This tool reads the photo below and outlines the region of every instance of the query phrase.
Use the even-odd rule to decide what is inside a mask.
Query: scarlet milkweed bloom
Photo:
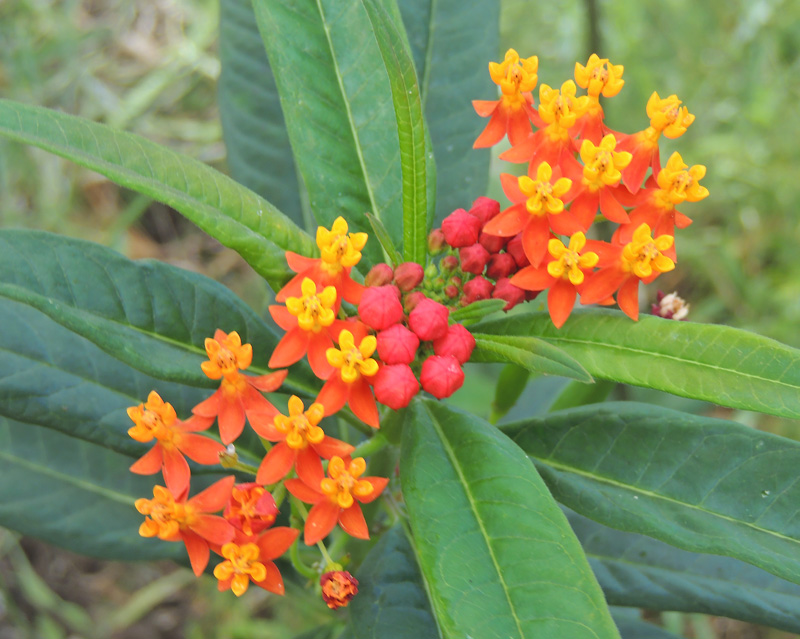
[[[576,137],[590,140],[597,145],[602,137],[610,132],[603,124],[604,113],[599,101],[599,95],[609,98],[617,95],[624,85],[622,77],[625,68],[621,65],[612,65],[607,58],[600,59],[598,55],[593,53],[589,57],[586,66],[576,62],[574,76],[578,86],[587,90],[588,104],[586,111],[578,120],[576,124]]]
[[[317,402],[312,403],[306,411],[301,399],[293,394],[288,403],[289,417],[279,414],[274,417],[273,426],[264,436],[267,440],[280,442],[271,449],[264,458],[258,470],[256,481],[260,484],[273,484],[286,476],[294,466],[300,478],[314,478],[322,472],[320,457],[329,459],[335,455],[344,456],[348,455],[355,449],[350,445],[337,439],[327,436],[319,425],[325,414],[325,410],[322,404]]]
[[[624,242],[630,241],[634,231],[644,222],[653,230],[653,236],[666,235],[674,235],[674,227],[685,228],[693,221],[674,207],[686,201],[691,202],[700,201],[709,195],[708,189],[700,185],[699,181],[705,176],[706,167],[702,165],[695,165],[690,168],[683,161],[679,153],[675,152],[670,157],[665,167],[657,174],[655,187],[644,190],[643,201],[631,211],[629,224],[618,229],[619,241]],[[674,245],[666,254],[669,258],[675,259]]]
[[[230,590],[238,597],[245,593],[251,581],[256,585],[270,592],[280,595],[284,595],[284,584],[279,570],[273,561],[284,553],[293,543],[300,531],[287,527],[279,527],[264,532],[257,538],[250,538],[240,535],[235,541],[224,544],[219,551],[225,560],[216,566],[213,573],[218,580],[218,591]]]
[[[343,321],[335,319],[336,289],[329,285],[319,292],[315,283],[309,278],[304,278],[301,287],[301,297],[288,297],[285,301],[285,307],[274,305],[269,307],[270,314],[278,325],[287,332],[275,348],[268,364],[269,368],[283,368],[295,363],[307,354],[309,362],[315,375],[321,379],[327,379],[333,371],[326,358],[326,350],[333,346],[333,339],[345,325]]]
[[[629,222],[628,214],[616,197],[617,188],[622,176],[621,170],[629,164],[632,157],[630,153],[615,151],[616,141],[613,134],[607,134],[597,147],[588,138],[581,143],[580,156],[584,164],[581,174],[574,177],[573,183],[578,185],[577,189],[573,188],[574,199],[571,204],[570,211],[586,230],[590,226],[599,207],[601,213],[608,219],[619,224],[625,224]]]
[[[310,510],[304,526],[304,540],[307,545],[315,544],[327,536],[338,523],[345,532],[356,538],[369,539],[369,531],[359,504],[373,502],[388,484],[388,479],[379,477],[361,477],[366,469],[366,461],[362,458],[353,459],[334,456],[328,464],[328,476],[324,477],[321,473],[310,483],[306,483],[302,478],[286,480],[285,485],[288,491],[299,500],[314,504]]]
[[[546,162],[552,167],[561,166],[562,170],[570,170],[571,165],[577,164],[572,155],[576,149],[570,130],[576,125],[577,119],[585,113],[590,99],[586,96],[576,97],[577,87],[573,81],[569,80],[562,84],[560,91],[543,84],[540,88],[540,104],[537,112],[545,126],[519,144],[504,152],[498,157],[513,162],[529,162],[528,175],[533,178],[541,162]]]
[[[651,123],[645,130],[622,137],[618,140],[618,150],[632,153],[632,159],[629,165],[622,171],[624,184],[630,192],[635,193],[641,188],[648,167],[652,166],[653,174],[657,174],[661,170],[658,149],[658,141],[662,133],[668,138],[672,139],[682,136],[695,118],[682,103],[674,94],[666,98],[661,99],[655,91],[647,101],[646,110]]]
[[[538,57],[520,58],[515,49],[508,49],[502,63],[489,62],[489,70],[492,81],[500,87],[503,96],[496,101],[473,100],[472,104],[479,116],[492,118],[473,144],[473,148],[481,148],[493,146],[507,135],[512,144],[519,144],[531,133],[530,121],[536,117],[533,105],[532,91],[538,82]]]
[[[162,470],[167,487],[178,495],[188,488],[190,480],[190,470],[184,455],[201,464],[216,465],[219,461],[219,453],[225,450],[224,446],[210,438],[195,434],[193,431],[205,430],[212,424],[213,418],[194,416],[185,421],[179,421],[172,405],[163,401],[156,391],[151,391],[145,404],[128,408],[127,413],[136,426],[129,429],[128,433],[134,440],[145,443],[156,439],[156,445],[129,468],[135,474],[148,475],[156,473]]]
[[[184,541],[193,571],[198,577],[207,565],[210,555],[209,544],[222,545],[234,539],[235,529],[222,517],[209,514],[223,509],[229,500],[235,477],[231,476],[221,479],[187,501],[188,489],[178,496],[163,486],[155,486],[153,490],[154,499],[136,499],[135,506],[138,512],[146,516],[145,521],[140,525],[139,534],[144,537],[156,537],[168,541]]]
[[[279,511],[273,495],[263,487],[254,482],[235,485],[232,489],[230,499],[223,513],[223,517],[236,529],[249,536],[256,535],[273,524]]]
[[[566,210],[562,199],[571,188],[572,180],[560,176],[553,184],[554,171],[547,162],[542,162],[537,170],[536,180],[523,176],[518,177],[508,174],[501,174],[501,183],[506,195],[514,204],[487,223],[483,230],[487,233],[504,237],[510,237],[522,232],[522,244],[526,256],[534,266],[538,266],[547,253],[547,243],[551,236],[550,228],[559,235],[571,235],[576,232],[584,230],[572,214]]]
[[[320,391],[317,401],[324,406],[326,416],[336,413],[347,403],[358,418],[374,428],[379,428],[378,409],[367,379],[375,376],[378,371],[378,362],[371,357],[377,346],[376,337],[369,335],[365,335],[366,329],[357,325],[352,328],[359,338],[359,343],[356,347],[356,338],[350,330],[342,330],[338,337],[339,348],[330,348],[327,352],[328,362],[336,369]]]
[[[347,571],[336,570],[327,572],[321,575],[320,582],[322,596],[323,600],[330,609],[336,609],[347,606],[352,598],[358,593],[358,586],[359,582]]]
[[[565,323],[572,311],[578,291],[584,282],[585,277],[598,262],[599,257],[595,252],[584,251],[586,243],[585,235],[579,231],[570,238],[569,245],[565,246],[561,240],[554,238],[548,242],[549,259],[538,267],[529,266],[523,269],[511,278],[511,283],[523,289],[533,291],[542,291],[548,289],[548,311],[555,326],[559,328]]]
[[[193,414],[208,418],[218,417],[220,435],[223,443],[228,444],[235,440],[243,431],[246,416],[257,433],[264,424],[268,424],[278,411],[259,391],[272,392],[278,389],[289,371],[281,371],[257,377],[243,375],[238,371],[248,368],[252,361],[252,345],[242,344],[239,334],[235,331],[228,334],[217,328],[213,339],[209,338],[205,339],[205,348],[210,361],[201,363],[202,371],[211,379],[222,379],[219,389],[209,398],[193,408]]]
[[[289,296],[300,297],[302,281],[308,277],[320,287],[334,286],[337,292],[338,298],[336,312],[341,299],[357,305],[360,300],[364,286],[350,279],[350,271],[361,259],[361,252],[366,244],[368,237],[367,233],[348,233],[348,224],[342,216],[335,219],[330,230],[321,226],[317,228],[316,242],[321,254],[321,258],[309,258],[287,251],[286,256],[288,265],[297,275],[278,292],[275,300],[284,303]]]
[[[674,238],[668,235],[663,235],[653,238],[648,224],[642,224],[634,232],[631,242],[624,244],[609,244],[597,241],[586,242],[590,248],[598,253],[600,270],[587,277],[581,293],[581,304],[602,303],[618,290],[617,302],[621,310],[634,320],[638,320],[638,289],[640,280],[648,284],[661,274],[674,269],[675,263],[663,253],[673,246]]]

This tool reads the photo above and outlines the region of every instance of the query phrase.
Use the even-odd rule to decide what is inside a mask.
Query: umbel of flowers
[[[285,333],[269,357],[268,366],[279,371],[248,375],[254,351],[231,326],[206,339],[202,371],[220,387],[181,421],[173,407],[153,390],[145,403],[129,408],[131,438],[153,446],[130,469],[137,474],[162,474],[166,485],[154,487],[152,499],[137,499],[136,508],[145,518],[139,531],[142,536],[184,542],[193,571],[200,576],[213,554],[220,557],[213,570],[220,588],[241,596],[251,584],[283,595],[283,579],[274,561],[301,540],[321,551],[320,569],[315,572],[291,553],[294,566],[307,578],[310,574],[329,608],[344,607],[357,592],[358,581],[326,549],[325,540],[337,526],[352,538],[369,539],[370,527],[360,506],[380,498],[390,480],[368,474],[367,463],[352,444],[327,434],[325,418],[349,409],[369,433],[381,426],[379,404],[395,411],[407,406],[421,390],[442,400],[460,388],[476,342],[466,327],[452,320],[451,311],[484,299],[503,299],[506,311],[546,290],[549,314],[557,328],[566,322],[579,295],[582,304],[618,304],[634,321],[638,316],[638,288],[675,266],[674,230],[692,223],[675,206],[705,198],[709,192],[699,184],[706,167],[686,165],[675,152],[661,168],[658,139],[679,137],[695,119],[674,95],[662,100],[655,92],[646,105],[650,126],[630,136],[607,129],[600,99],[615,96],[623,86],[623,68],[595,55],[558,89],[540,85],[538,107],[532,93],[538,82],[538,58],[522,59],[510,49],[501,63],[489,63],[490,74],[502,93],[498,100],[473,102],[477,113],[491,119],[474,146],[492,146],[507,136],[512,146],[500,158],[528,164],[524,175],[501,174],[501,184],[510,204],[505,208],[485,196],[452,213],[428,236],[430,263],[378,264],[368,272],[362,285],[352,277],[368,238],[365,233],[350,233],[344,217],[317,231],[318,258],[286,253],[287,263],[295,275],[278,294],[269,314]],[[305,357],[321,384],[317,397],[291,396],[284,415],[264,396],[281,388],[289,367]],[[217,465],[253,476],[240,484],[232,474],[191,495],[191,471],[186,457],[198,464]],[[266,451],[257,467],[240,462],[233,446],[248,424],[264,443]],[[675,294],[658,299],[660,315],[682,320],[688,308]],[[607,241],[588,239],[598,218],[617,225]],[[292,526],[274,526],[287,492],[292,502]],[[219,436],[204,434],[216,422]]]

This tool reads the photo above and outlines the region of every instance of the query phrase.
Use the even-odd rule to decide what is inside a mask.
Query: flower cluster
[[[703,165],[687,166],[676,151],[662,168],[659,151],[660,137],[677,138],[685,132],[695,118],[674,94],[664,99],[654,92],[646,106],[650,126],[632,135],[611,131],[605,124],[600,97],[611,98],[624,86],[623,68],[593,54],[585,65],[575,64],[575,81],[568,80],[558,89],[541,84],[537,107],[532,94],[537,82],[538,58],[520,59],[516,52],[509,49],[502,64],[490,63],[490,73],[503,95],[497,102],[474,101],[477,114],[491,118],[474,147],[492,146],[507,136],[512,146],[499,158],[528,165],[526,175],[501,174],[502,187],[512,205],[483,224],[480,231],[490,237],[507,239],[506,253],[512,253],[511,245],[518,241],[528,264],[517,264],[519,271],[493,270],[496,275],[511,273],[509,284],[534,294],[548,289],[548,308],[554,324],[559,328],[567,319],[579,294],[581,304],[616,304],[634,320],[638,318],[638,283],[647,283],[675,267],[674,229],[689,226],[692,221],[675,208],[684,202],[696,202],[708,196],[708,190],[699,183],[707,171]],[[489,258],[478,249],[463,243],[474,236],[474,230],[467,233],[464,213],[456,211],[450,223],[458,226],[456,242],[462,269],[475,274],[484,289],[479,269],[485,260],[489,278]],[[588,231],[598,217],[618,225],[608,241],[586,239]],[[496,257],[496,262],[512,269],[510,259]],[[578,86],[586,91],[586,95],[577,96]]]

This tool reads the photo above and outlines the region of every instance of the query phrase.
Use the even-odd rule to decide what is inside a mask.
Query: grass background
[[[800,262],[797,258],[800,181],[800,3],[783,0],[660,0],[574,0],[555,3],[503,0],[501,52],[512,45],[522,56],[539,55],[539,81],[556,86],[572,76],[575,61],[584,62],[592,50],[626,67],[624,91],[604,104],[610,126],[631,133],[648,125],[643,106],[652,91],[678,95],[698,119],[681,139],[664,142],[662,159],[677,149],[688,164],[706,164],[709,199],[680,208],[696,222],[678,235],[679,266],[649,289],[676,290],[692,304],[692,319],[744,327],[800,347]],[[59,109],[130,130],[224,169],[225,153],[216,105],[218,2],[208,0],[5,0],[0,3],[0,96]],[[171,565],[133,566],[88,560],[0,532],[0,639],[116,638],[290,637],[325,617],[324,607],[298,608],[305,601],[299,592],[276,605],[260,591],[240,599],[216,594],[212,579],[197,580]],[[238,259],[163,206],[119,188],[95,174],[43,152],[0,140],[0,225],[39,228],[104,243],[134,257],[157,257],[220,279],[262,312],[268,300],[268,290]],[[690,638],[785,639],[791,635],[697,615],[662,614],[663,625]],[[727,415],[793,437],[800,436],[797,424],[739,414]]]

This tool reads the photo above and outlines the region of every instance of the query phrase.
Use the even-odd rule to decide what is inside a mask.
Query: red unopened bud
[[[475,339],[469,331],[461,324],[454,324],[449,326],[446,335],[433,342],[434,354],[441,356],[451,355],[461,364],[468,361],[476,344]]]
[[[479,238],[479,243],[485,247],[491,254],[497,253],[504,248],[509,238],[491,235],[484,232],[482,232]]]
[[[425,295],[420,291],[413,291],[405,296],[403,301],[404,309],[407,314],[413,311],[416,307],[422,300],[427,299]]]
[[[485,196],[481,196],[474,201],[470,210],[469,213],[480,219],[482,226],[500,213],[500,206],[499,202]]]
[[[459,265],[459,261],[457,257],[453,255],[449,255],[441,259],[440,265],[443,272],[449,272],[455,270]]]
[[[420,341],[416,334],[401,324],[395,324],[387,329],[378,333],[376,337],[377,341],[377,351],[380,358],[384,363],[389,365],[400,364],[409,364],[414,360]]]
[[[465,284],[463,288],[464,295],[461,302],[465,306],[481,299],[489,299],[495,286],[483,276],[478,276]]]
[[[463,209],[457,209],[443,220],[442,225],[442,230],[446,241],[448,245],[454,248],[459,248],[469,246],[477,242],[480,234],[482,224],[478,218],[468,213]]]
[[[382,330],[402,321],[404,316],[404,310],[399,298],[399,293],[396,287],[389,285],[377,287],[368,287],[364,289],[358,308],[359,316],[364,323],[376,330]]]
[[[347,571],[331,571],[323,574],[320,579],[322,597],[324,601],[330,609],[336,609],[342,607],[346,607],[351,599],[358,593],[358,581]]]
[[[409,314],[408,323],[412,331],[423,341],[432,341],[446,334],[448,326],[449,311],[447,307],[435,301],[425,298],[417,304],[413,311]]]
[[[450,299],[455,299],[459,294],[459,290],[457,286],[451,284],[444,287],[444,294]]]
[[[457,359],[451,355],[443,356],[433,355],[426,359],[422,366],[420,379],[423,389],[439,399],[448,397],[462,386],[464,379],[464,373]]]
[[[520,233],[510,240],[506,246],[506,250],[514,259],[518,267],[522,268],[529,265],[530,263],[524,251],[522,243],[522,234]]]
[[[397,266],[394,275],[396,285],[404,292],[408,292],[417,287],[422,282],[424,275],[424,270],[422,266],[413,262],[406,262]]]
[[[429,253],[432,255],[438,254],[442,249],[445,243],[445,237],[441,229],[437,228],[432,230],[427,237]]]
[[[365,277],[365,285],[368,287],[374,287],[383,286],[392,282],[394,275],[392,268],[388,264],[380,263],[372,267]]]
[[[459,257],[462,271],[474,274],[482,274],[490,257],[489,253],[481,244],[477,243],[468,247],[464,247],[459,250]]]
[[[486,273],[487,277],[496,281],[505,278],[509,277],[519,269],[514,258],[508,253],[499,253],[491,256],[487,264],[487,268]]]
[[[411,400],[419,392],[419,383],[410,367],[404,364],[382,366],[374,378],[374,390],[376,400],[394,410],[408,406]]]
[[[492,298],[505,300],[507,303],[503,310],[507,311],[515,306],[525,300],[526,295],[524,290],[512,284],[509,278],[503,278],[498,281],[492,294]]]

